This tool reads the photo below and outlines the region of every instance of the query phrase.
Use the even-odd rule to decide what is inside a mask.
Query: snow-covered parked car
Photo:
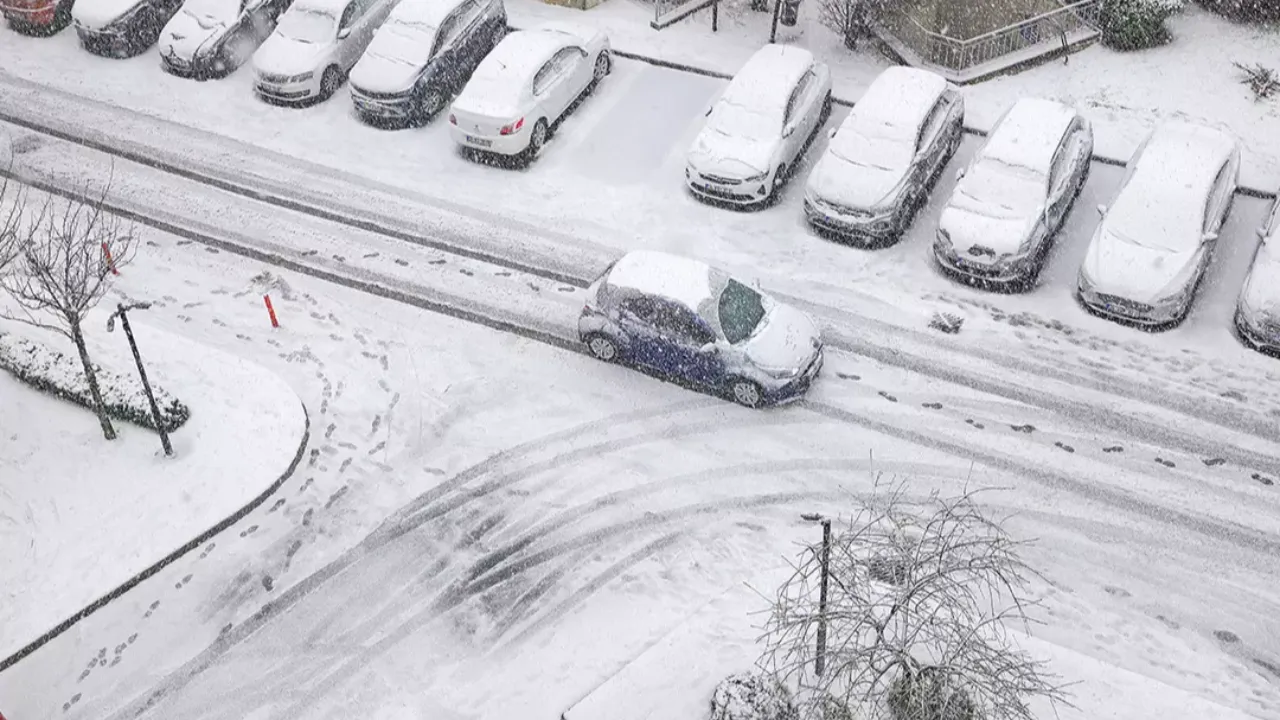
[[[1103,218],[1091,241],[1078,275],[1078,294],[1084,305],[1102,316],[1151,327],[1169,325],[1181,321],[1190,310],[1195,291],[1208,266],[1237,188],[1241,154],[1238,140],[1223,131],[1178,121],[1164,123],[1149,134],[1132,157],[1113,206],[1097,208]]]
[[[821,127],[830,111],[832,82],[828,66],[816,60],[807,49],[771,43],[761,48],[746,62],[708,112],[705,124],[688,151],[685,178],[687,187],[699,197],[740,205],[757,205],[771,200],[799,162],[814,133]]]
[[[500,42],[507,32],[507,14],[502,0],[403,0],[377,32],[367,50],[351,71],[350,86],[355,109],[366,121],[422,122],[446,107],[449,99],[459,92],[484,57]]]
[[[275,30],[255,53],[252,62],[255,72],[255,90],[261,98],[283,103],[297,103],[330,98],[343,82],[347,73],[365,51],[377,29],[396,5],[396,0],[297,0],[281,17]]]
[[[1268,222],[1257,231],[1261,240],[1239,297],[1234,322],[1241,337],[1250,347],[1280,355],[1280,200],[1273,205]]]
[[[807,315],[697,260],[654,251],[632,251],[614,263],[587,291],[588,299],[579,320],[579,336],[593,356],[607,362],[622,360],[729,395],[738,403],[750,407],[799,399],[818,375],[824,361],[823,345],[817,326]]]
[[[579,99],[597,86],[611,70],[610,42],[604,33],[592,27],[564,22],[553,22],[508,34],[480,63],[450,109],[450,136],[463,148],[509,156],[526,155],[532,158],[538,155],[556,124]]]
[[[155,44],[163,28],[178,10],[182,0],[78,0],[72,10],[72,16],[81,45],[92,54],[117,57],[130,57],[140,54]]]
[[[997,121],[984,144],[966,168],[959,171],[959,181],[941,215],[933,247],[935,257],[942,267],[971,280],[1002,285],[1023,285],[1036,279],[1048,251],[1088,176],[1094,139],[1090,123],[1073,108],[1052,100],[1029,98],[1016,101]]]
[[[272,32],[281,13],[287,10],[291,0],[187,0],[164,28],[158,43],[162,67],[176,76],[203,79],[222,77],[240,67]]]
[[[892,67],[883,71],[873,82],[837,130],[833,131],[828,147],[808,177],[803,205],[809,222],[819,229],[846,238],[865,238],[880,242],[896,241],[909,226],[918,208],[923,205],[936,178],[961,144],[965,103],[957,88],[933,72],[907,67]]]

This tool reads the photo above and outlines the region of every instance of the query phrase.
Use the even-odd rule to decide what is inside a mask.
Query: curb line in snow
[[[724,80],[731,80],[733,76],[725,73],[636,53],[611,48],[610,52],[615,56],[673,70]],[[1236,193],[1245,196],[1265,200],[1277,200],[1277,192],[1242,186],[1238,186]],[[1127,166],[1127,161],[1095,154],[1090,159],[1100,164],[1118,167]],[[965,133],[985,138],[989,131],[964,125],[963,129]],[[833,96],[832,100],[834,104],[851,108],[855,105],[855,101]],[[516,31],[520,29],[509,25],[509,31]]]
[[[118,598],[145,580],[149,578],[240,520],[263,503],[271,496],[294,474],[302,459],[309,443],[310,431],[309,413],[305,405],[300,401],[304,415],[304,425],[301,441],[290,463],[284,472],[261,493],[230,515],[151,566],[143,570],[119,586],[57,625],[51,630],[0,662],[0,672],[14,665],[78,623]]]

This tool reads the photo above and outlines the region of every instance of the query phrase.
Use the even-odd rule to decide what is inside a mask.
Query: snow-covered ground
[[[246,505],[280,478],[298,452],[307,421],[298,397],[280,378],[245,360],[153,326],[142,311],[130,318],[151,379],[191,408],[191,419],[171,436],[176,456],[165,458],[156,433],[116,420],[117,442],[106,442],[92,412],[31,389],[0,371],[0,437],[4,438],[0,461],[0,571],[4,578],[0,607],[0,657],[6,657]],[[122,332],[105,333],[105,314],[91,316],[86,331],[96,363],[119,373],[132,375],[134,362]],[[73,357],[70,341],[47,332],[6,324],[5,329],[40,341]],[[152,313],[165,312],[166,301],[158,298]]]

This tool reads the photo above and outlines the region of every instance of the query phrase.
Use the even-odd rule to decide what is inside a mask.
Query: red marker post
[[[273,328],[278,328],[279,324],[269,295],[264,295],[264,302],[269,314],[270,320]]]
[[[114,261],[107,242],[103,241],[101,245],[103,251],[108,265],[113,275],[119,275],[118,271],[115,266]]]

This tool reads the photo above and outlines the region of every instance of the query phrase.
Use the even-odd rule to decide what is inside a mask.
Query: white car
[[[363,54],[377,29],[394,7],[396,0],[298,0],[281,16],[275,30],[252,57],[256,75],[255,90],[263,98],[284,103],[297,103],[330,97],[342,83],[347,73]]]
[[[1261,241],[1240,294],[1235,315],[1235,325],[1242,339],[1252,348],[1280,355],[1280,200],[1273,205],[1268,222],[1257,231]]]
[[[1238,141],[1226,132],[1182,122],[1168,122],[1155,129],[1143,142],[1130,161],[1115,202],[1110,208],[1098,206],[1103,218],[1092,239],[1078,275],[1078,295],[1086,307],[1103,316],[1150,327],[1173,325],[1188,314],[1196,289],[1208,265],[1237,188],[1241,154]]]
[[[688,151],[685,178],[687,187],[699,197],[740,205],[757,205],[770,200],[799,162],[813,134],[823,124],[830,111],[832,82],[828,66],[818,61],[807,49],[776,44],[762,46],[740,69],[716,103],[708,110],[706,123]]]
[[[163,69],[177,76],[204,79],[221,77],[233,71],[250,58],[259,45],[270,35],[280,14],[288,7],[289,0],[186,0],[179,11],[162,30],[158,45]]]
[[[865,238],[881,243],[896,241],[904,233],[938,175],[961,144],[965,103],[957,88],[935,73],[908,67],[892,67],[883,71],[872,83],[839,128],[833,132],[828,147],[807,179],[804,206],[808,221],[820,230],[848,239]]]
[[[538,155],[555,125],[575,102],[598,84],[611,70],[610,44],[606,36],[595,28],[564,22],[553,22],[507,35],[481,62],[451,107],[449,119],[451,135],[457,144],[464,148],[509,156],[526,155],[531,158]]]
[[[996,284],[1024,284],[1034,280],[1089,171],[1093,145],[1092,125],[1072,107],[1051,100],[1028,98],[1017,101],[997,121],[984,144],[966,169],[959,171],[959,181],[941,215],[933,248],[934,256],[942,267],[971,280]]]

